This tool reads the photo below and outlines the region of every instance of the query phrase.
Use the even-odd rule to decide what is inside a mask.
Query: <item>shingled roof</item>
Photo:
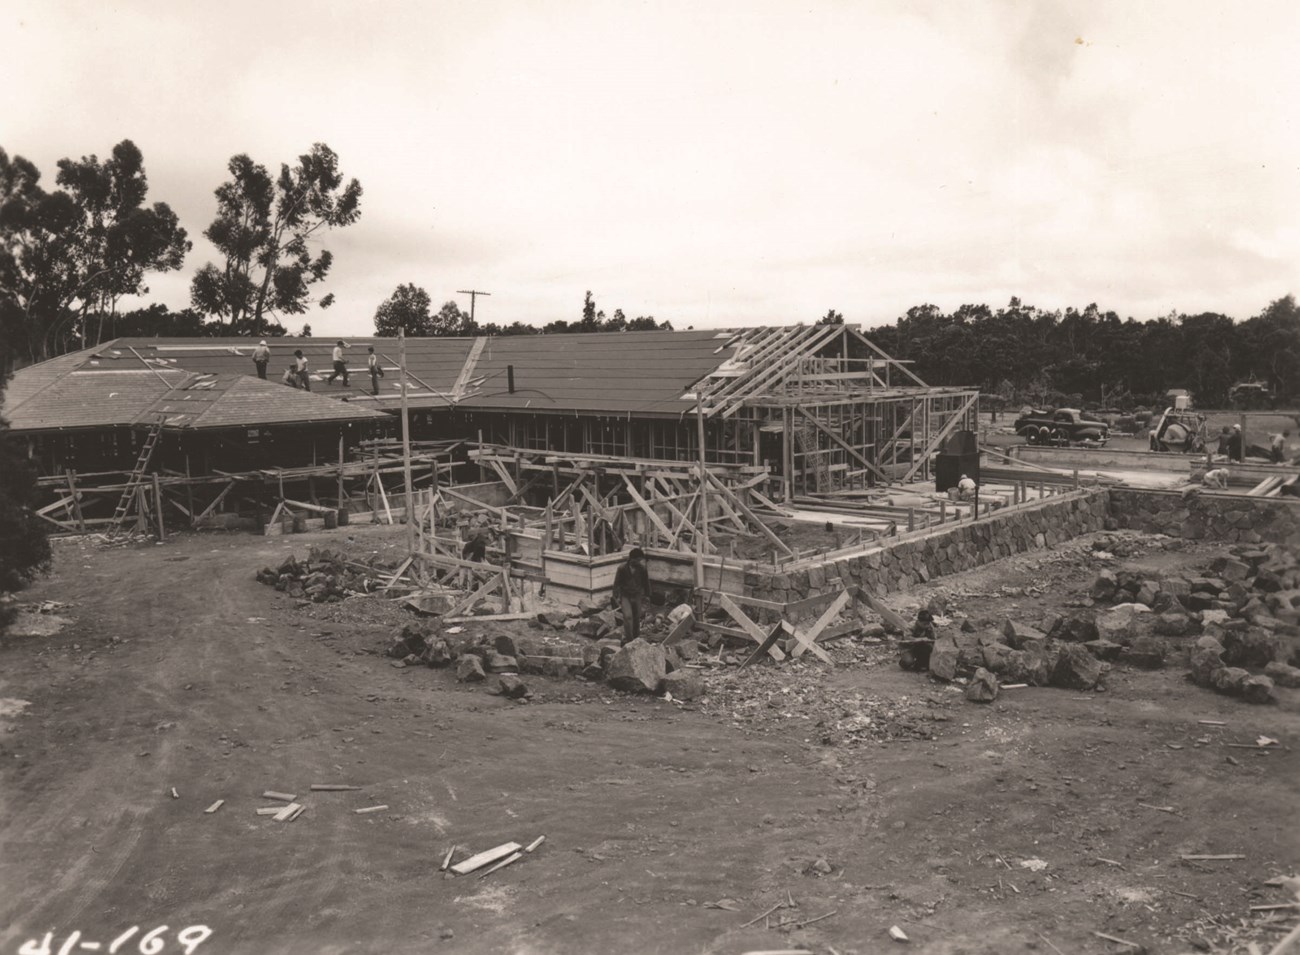
[[[694,407],[687,394],[695,382],[719,368],[732,353],[726,331],[653,331],[599,334],[581,333],[474,338],[408,338],[405,345],[409,377],[408,400],[413,408],[459,407],[472,410],[518,410],[631,414],[677,415]],[[278,377],[299,348],[308,359],[313,377],[313,393],[392,411],[399,405],[398,344],[394,338],[348,337],[349,388],[324,382],[332,370],[333,339],[284,337],[269,339],[271,376]],[[95,350],[94,367],[141,365],[140,357],[156,368],[220,374],[250,374],[255,339],[116,339]],[[371,395],[366,363],[367,348],[373,346],[385,371],[378,399]],[[515,393],[508,392],[507,367],[514,367]]]
[[[290,388],[279,383],[239,374],[205,374],[176,369],[150,368],[133,357],[131,366],[96,360],[99,349],[90,349],[22,369],[15,373],[0,409],[14,431],[41,431],[154,424],[161,415],[168,430],[197,430],[270,425],[326,423],[386,419],[385,413]]]

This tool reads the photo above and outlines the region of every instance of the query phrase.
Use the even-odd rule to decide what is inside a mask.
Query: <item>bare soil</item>
[[[198,952],[721,952],[801,948],[820,953],[900,951],[887,932],[898,925],[919,953],[1134,952],[1093,935],[1101,931],[1159,952],[1234,951],[1275,942],[1300,912],[1249,910],[1289,900],[1266,880],[1295,872],[1300,856],[1297,804],[1300,691],[1280,690],[1280,704],[1254,708],[1188,685],[1179,670],[1113,670],[1105,692],[1010,689],[988,707],[965,702],[959,690],[898,669],[887,644],[841,644],[833,673],[817,663],[709,670],[709,698],[693,705],[630,697],[576,681],[528,677],[535,699],[518,705],[431,668],[396,669],[378,653],[407,617],[376,597],[307,607],[252,580],[256,570],[319,542],[396,553],[400,530],[349,528],[279,539],[202,534],[127,549],[60,543],[55,571],[25,599],[64,601],[71,624],[53,635],[13,638],[0,646],[0,814],[0,954],[51,931],[54,952],[74,930],[103,945],[130,927],[170,926],[164,951],[176,953],[175,930],[202,923],[214,933]],[[1102,562],[1080,540],[1055,555],[1018,558],[936,582],[959,610],[985,626],[1010,613],[1031,620],[1078,597]],[[437,867],[452,844],[472,851],[547,836],[537,852],[489,877],[443,878]],[[1208,563],[1210,548],[1140,548],[1128,561],[1166,570]],[[292,824],[254,815],[264,789],[299,794],[308,810]],[[311,783],[357,783],[361,792],[307,793]],[[1185,854],[1244,854],[1241,860],[1181,862]],[[935,590],[893,601],[907,611]],[[381,803],[389,809],[361,816],[351,810]],[[1263,734],[1280,745],[1244,749]]]

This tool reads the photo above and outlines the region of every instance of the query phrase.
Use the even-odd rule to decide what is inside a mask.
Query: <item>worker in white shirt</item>
[[[958,499],[962,501],[973,500],[977,489],[977,483],[967,475],[962,474],[957,486],[958,494]]]
[[[373,346],[368,346],[367,364],[372,384],[372,391],[375,396],[379,396],[379,378],[384,376],[384,371],[374,350]]]
[[[344,388],[349,386],[349,377],[345,359],[344,358],[344,348],[347,347],[343,341],[339,340],[334,348],[332,352],[333,371],[327,380],[327,384],[332,384],[338,375],[342,375]]]
[[[1217,468],[1206,471],[1202,478],[1202,485],[1206,488],[1210,488],[1224,490],[1228,489],[1228,480],[1230,476],[1230,471],[1225,468]]]

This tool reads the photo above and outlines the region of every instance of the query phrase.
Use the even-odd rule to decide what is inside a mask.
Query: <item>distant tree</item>
[[[220,333],[220,326],[205,323],[203,315],[192,309],[174,312],[161,303],[156,303],[146,307],[111,315],[106,326],[104,338],[129,337],[203,337]],[[285,332],[282,327],[277,326],[281,335]]]
[[[0,549],[0,594],[14,592],[24,587],[50,566],[51,551],[41,519],[35,515],[37,486],[35,472],[27,458],[25,447],[14,438],[6,420],[0,417],[0,541],[4,542]],[[8,605],[0,603],[0,631],[7,624],[10,613]],[[0,375],[0,405],[8,376]]]
[[[830,308],[827,314],[817,321],[816,325],[826,326],[833,325],[840,325],[844,324],[844,319],[842,314]]]
[[[98,340],[104,321],[113,314],[120,297],[148,293],[144,281],[147,273],[179,269],[191,245],[174,212],[164,202],[145,207],[148,186],[141,151],[128,139],[114,146],[111,156],[102,162],[95,156],[59,160],[56,182],[61,189],[49,194],[39,185],[40,172],[27,160],[0,152],[0,327],[9,346],[32,360],[42,360],[89,339]]]
[[[477,334],[467,312],[462,311],[454,300],[448,300],[431,319],[428,334],[434,336],[467,336]]]
[[[411,283],[398,286],[391,296],[378,306],[374,318],[376,335],[394,338],[400,329],[408,336],[428,336],[432,334],[433,320],[430,314],[431,301],[427,291]]]
[[[332,253],[323,249],[313,259],[308,243],[327,230],[349,226],[359,218],[362,187],[355,178],[344,185],[336,154],[326,144],[318,143],[292,167],[282,164],[277,178],[244,154],[234,156],[227,165],[231,178],[216,189],[218,214],[204,234],[225,258],[221,266],[209,262],[196,273],[190,289],[193,305],[205,314],[216,316],[244,334],[262,334],[271,315],[304,314],[310,303],[310,287],[326,278],[332,263]],[[324,295],[317,304],[323,309],[332,304],[333,295]]]
[[[573,330],[578,331],[594,331],[598,330],[597,308],[591,291],[589,289],[585,294],[582,312],[582,320]]]
[[[653,316],[639,316],[627,322],[627,331],[634,331],[661,330],[672,330],[671,322],[665,321],[661,323],[657,323]]]
[[[1294,401],[1300,394],[1300,308],[1291,294],[1270,303],[1260,314],[1249,319],[1239,327],[1243,348],[1237,363],[1237,377],[1242,380],[1255,375],[1267,381],[1275,397],[1285,402]]]

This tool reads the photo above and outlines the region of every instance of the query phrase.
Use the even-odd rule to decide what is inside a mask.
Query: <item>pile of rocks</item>
[[[1300,687],[1300,562],[1292,550],[1282,545],[1233,547],[1228,555],[1213,561],[1209,570],[1228,585],[1214,607],[1202,611],[1202,636],[1198,639],[1190,661],[1189,678],[1197,684],[1256,703],[1272,702],[1275,686]]]
[[[378,570],[367,570],[349,562],[342,554],[325,548],[312,547],[306,560],[300,562],[292,555],[274,569],[268,567],[260,570],[255,576],[258,581],[296,598],[307,599],[317,603],[336,602],[349,595],[371,593],[377,586]]]
[[[1205,576],[1149,579],[1128,571],[1103,571],[1093,583],[1090,595],[1096,603],[1114,605],[1096,616],[1097,639],[1091,647],[1104,657],[1107,653],[1146,666],[1158,666],[1168,657],[1181,656],[1191,663],[1190,678],[1198,684],[1257,703],[1272,702],[1274,685],[1298,686],[1300,681],[1300,609],[1300,572],[1295,555],[1282,545],[1237,545],[1211,563]],[[1265,673],[1252,675],[1248,668],[1263,669]]]
[[[455,667],[459,682],[480,683],[496,675],[498,692],[514,698],[527,698],[531,693],[519,676],[531,673],[563,678],[573,676],[594,682],[602,682],[617,690],[636,693],[670,693],[675,699],[690,700],[704,695],[704,679],[685,665],[699,655],[699,645],[689,639],[668,647],[638,639],[622,646],[617,639],[601,638],[575,645],[557,645],[535,638],[506,635],[452,634],[424,624],[406,626],[386,652],[400,666]]]
[[[1095,689],[1103,683],[1110,664],[1102,660],[1086,645],[1096,634],[1086,619],[1053,615],[1040,628],[1007,620],[999,632],[981,632],[969,621],[964,622],[961,629],[953,633],[944,632],[937,637],[923,624],[914,629],[910,639],[901,641],[899,663],[904,669],[927,672],[943,682],[968,680],[967,698],[977,702],[990,702],[997,697],[1001,682],[1082,690]]]

